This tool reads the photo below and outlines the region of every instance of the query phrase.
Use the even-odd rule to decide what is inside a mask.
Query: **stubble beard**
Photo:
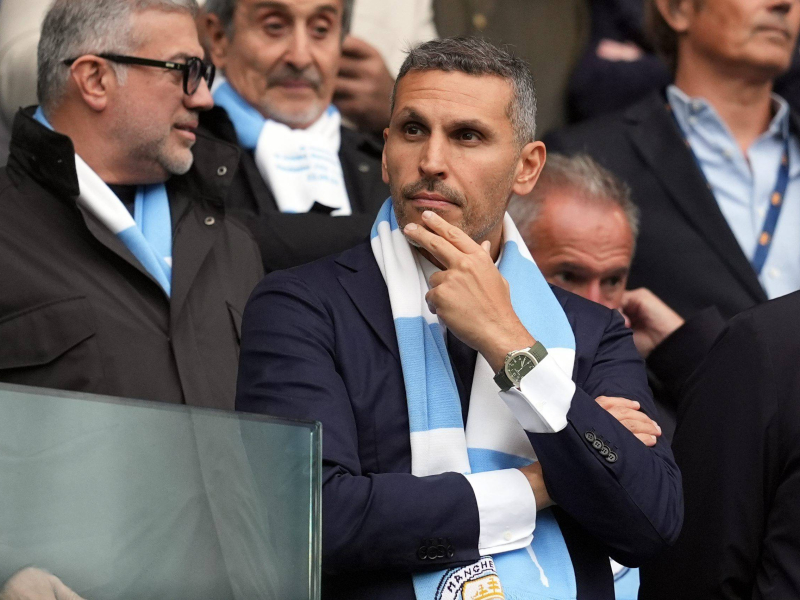
[[[411,205],[411,196],[422,191],[436,192],[461,208],[461,217],[459,221],[451,224],[459,228],[478,244],[486,239],[490,232],[502,221],[511,191],[511,185],[514,175],[513,170],[505,180],[505,185],[501,186],[501,190],[508,190],[504,197],[499,193],[497,197],[489,200],[485,205],[503,207],[483,213],[475,210],[477,204],[468,201],[465,196],[457,192],[439,180],[423,180],[401,187],[396,185],[390,177],[389,186],[396,219],[401,230],[411,221],[414,214],[421,215],[425,210],[429,210],[445,218],[444,212],[438,209],[430,208],[422,209]]]
[[[128,153],[133,162],[147,164],[156,164],[168,175],[182,175],[188,172],[192,166],[193,162],[192,144],[188,146],[180,140],[172,140],[173,129],[171,123],[165,130],[160,126],[151,123],[144,127],[133,128],[128,125],[124,126],[125,143],[128,149]]]

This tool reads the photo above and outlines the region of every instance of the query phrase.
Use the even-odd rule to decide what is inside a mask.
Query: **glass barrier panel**
[[[231,412],[0,384],[0,585],[20,569],[31,565],[50,571],[86,600],[249,600],[253,599],[316,600],[320,599],[321,531],[321,425]]]

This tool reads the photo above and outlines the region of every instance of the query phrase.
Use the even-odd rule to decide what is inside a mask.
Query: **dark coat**
[[[173,260],[171,300],[117,237],[74,201],[79,192],[71,139],[47,129],[31,118],[32,109],[19,112],[14,122],[10,160],[0,174],[0,381],[233,410],[241,315],[249,295],[261,275],[261,262],[255,242],[245,228],[226,219],[223,205],[236,169],[238,151],[235,147],[199,136],[194,152],[195,163],[187,175],[171,178],[167,184],[173,223]]]
[[[634,200],[641,210],[640,232],[629,278],[629,287],[647,287],[685,318],[709,306],[716,306],[725,320],[746,309],[765,301],[767,297],[747,257],[739,245],[672,117],[665,107],[666,100],[662,94],[655,92],[644,100],[620,113],[547,136],[545,140],[548,150],[570,154],[586,152],[630,185]],[[795,117],[792,131],[798,131]]]
[[[662,430],[663,437],[669,444],[673,440],[680,400],[685,383],[702,362],[725,326],[725,322],[715,307],[709,307],[687,320],[685,324],[669,336],[651,352],[646,361],[650,384],[658,411],[657,421]]]
[[[478,560],[479,514],[472,487],[460,473],[449,473],[428,477],[412,477],[407,399],[387,288],[368,242],[338,255],[293,270],[270,274],[257,286],[245,312],[236,409],[323,422],[323,599],[415,600],[410,573],[467,564]],[[613,582],[608,555],[632,567],[657,553],[676,537],[682,519],[681,480],[666,441],[648,449],[593,399],[602,394],[638,399],[647,414],[654,412],[642,361],[619,314],[562,290],[554,289],[575,333],[577,347],[573,379],[578,386],[569,411],[567,427],[558,433],[528,434],[544,470],[547,487],[558,507],[554,509],[575,567],[579,599],[613,599]],[[426,545],[441,538],[453,548],[451,558],[428,559]],[[600,453],[608,445],[618,457],[610,463]],[[591,441],[603,440],[598,451]]]
[[[242,149],[240,166],[234,177],[226,206],[230,214],[240,219],[250,228],[259,244],[266,272],[297,266],[351,247],[367,239],[379,209],[389,195],[389,187],[382,182],[381,167],[382,146],[370,138],[342,126],[340,156],[345,183],[353,214],[345,217],[332,217],[321,213],[289,214],[280,212],[270,189],[259,172],[251,152]],[[217,106],[210,111],[201,114],[201,127],[217,137],[232,144],[238,143],[233,125],[224,109]]]
[[[722,600],[780,600],[799,597],[800,587],[800,375],[797,362],[800,351],[800,293],[794,293],[763,304],[732,319],[707,358],[688,383],[686,396],[682,399],[674,445],[675,457],[683,471],[686,509],[685,525],[676,545],[657,560],[642,569],[641,599]]]

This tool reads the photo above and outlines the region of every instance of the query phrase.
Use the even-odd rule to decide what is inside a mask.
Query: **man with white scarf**
[[[247,298],[261,275],[260,257],[252,236],[243,226],[226,218],[224,206],[238,159],[237,148],[197,134],[198,113],[213,106],[209,88],[215,70],[203,61],[194,18],[198,7],[194,0],[56,0],[45,17],[38,49],[38,92],[41,106],[19,110],[14,121],[10,164],[0,171],[0,271],[3,281],[0,297],[0,381],[166,402],[232,409],[238,356],[239,320]]]
[[[676,539],[682,520],[681,478],[666,442],[644,445],[635,435],[655,412],[643,364],[620,314],[546,284],[505,210],[511,195],[530,193],[546,158],[543,144],[534,141],[535,101],[532,78],[524,62],[482,40],[457,38],[427,42],[411,51],[395,83],[390,126],[384,133],[383,174],[392,191],[374,224],[370,242],[314,264],[267,276],[254,292],[245,311],[236,409],[323,422],[323,598],[390,600],[491,599],[613,599],[614,591],[608,556],[632,567],[653,556]],[[611,397],[633,417],[617,419],[597,403],[599,397]]]
[[[342,126],[341,114],[332,103],[342,55],[342,43],[352,12],[353,0],[284,0],[264,3],[257,0],[208,0],[205,22],[211,57],[226,79],[214,89],[215,109],[202,116],[200,125],[222,139],[237,144],[243,149],[242,164],[235,181],[230,208],[249,225],[259,243],[266,271],[294,266],[350,247],[366,238],[376,213],[388,192],[380,176],[380,144],[375,140]]]

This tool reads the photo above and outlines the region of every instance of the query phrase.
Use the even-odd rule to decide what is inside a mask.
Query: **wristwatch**
[[[548,355],[547,350],[538,340],[532,347],[525,349],[513,351],[506,355],[503,368],[495,375],[494,380],[503,392],[507,391],[512,387],[518,387],[523,377],[526,375]]]

